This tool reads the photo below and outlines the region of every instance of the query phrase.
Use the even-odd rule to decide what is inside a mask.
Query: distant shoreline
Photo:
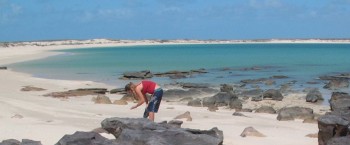
[[[348,39],[261,39],[239,40],[196,40],[184,39],[164,40],[160,39],[138,40],[120,40],[114,39],[98,39],[76,40],[50,40],[30,41],[8,42],[0,42],[0,48],[3,47],[30,46],[41,46],[74,45],[81,45],[102,44],[104,45],[111,44],[109,45],[128,44],[142,43],[149,44],[232,44],[239,43],[237,44],[246,43],[350,43],[350,38]]]

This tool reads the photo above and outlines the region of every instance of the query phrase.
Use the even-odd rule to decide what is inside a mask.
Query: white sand
[[[9,70],[0,70],[0,81],[1,85],[0,90],[0,118],[1,122],[0,127],[0,141],[11,138],[19,140],[24,139],[30,139],[42,141],[43,145],[50,145],[54,144],[62,137],[66,134],[71,134],[77,131],[90,131],[99,127],[102,120],[109,117],[141,117],[143,112],[143,106],[133,110],[129,110],[132,104],[124,105],[108,105],[94,104],[91,100],[92,96],[87,96],[64,99],[66,100],[42,96],[47,93],[79,88],[100,87],[111,89],[123,86],[125,84],[120,84],[120,86],[110,86],[88,81],[76,81],[54,80],[35,78],[27,74],[20,73]],[[210,112],[205,108],[188,106],[162,102],[159,113],[156,114],[156,123],[165,120],[170,121],[176,116],[190,110],[193,121],[185,121],[181,127],[207,130],[213,127],[217,127],[224,132],[224,145],[314,145],[318,144],[317,138],[311,138],[305,136],[308,134],[313,134],[318,132],[317,124],[304,123],[300,120],[292,121],[276,121],[277,114],[251,113],[242,113],[249,117],[232,116],[233,110],[222,108],[216,112]],[[5,48],[0,47],[0,66],[5,66],[10,63],[46,57],[55,54],[46,50],[74,48],[83,47],[108,46],[115,46],[123,44],[98,44],[63,46],[60,45],[39,47],[35,46],[20,46]],[[262,105],[261,103],[272,105],[276,108],[280,108],[284,106],[303,106],[313,108],[315,112],[319,113],[329,109],[328,106],[322,106],[311,104],[305,102],[302,95],[295,94],[287,97],[283,102],[269,101],[265,101],[258,103],[251,102],[244,107],[255,108]],[[251,126],[267,136],[265,137],[241,137],[240,135],[244,129],[244,128]],[[35,92],[35,91],[26,92],[20,91],[21,88],[28,85],[43,88],[48,90]],[[113,101],[120,98],[122,96],[107,94]],[[22,118],[14,117],[17,115],[24,117]],[[113,137],[110,135],[104,135],[107,137]],[[297,97],[299,99],[291,99]]]

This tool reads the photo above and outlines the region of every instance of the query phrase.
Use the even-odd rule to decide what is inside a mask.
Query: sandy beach
[[[30,139],[40,141],[45,145],[50,145],[54,144],[62,137],[66,134],[72,134],[76,131],[89,131],[101,127],[100,123],[103,119],[111,117],[125,117],[136,118],[141,117],[143,110],[143,106],[131,111],[130,108],[134,103],[130,102],[126,105],[104,104],[96,104],[92,101],[93,95],[75,97],[71,97],[67,99],[61,99],[42,96],[47,93],[64,91],[81,88],[106,88],[109,90],[122,87],[126,84],[114,86],[88,81],[78,81],[45,79],[32,77],[30,74],[15,72],[9,68],[5,70],[0,70],[0,82],[2,85],[0,88],[0,117],[1,121],[0,130],[0,140],[11,139]],[[168,121],[173,120],[176,116],[184,113],[190,111],[193,121],[184,121],[181,127],[207,130],[216,127],[224,132],[224,145],[314,145],[318,144],[317,138],[307,137],[310,134],[317,134],[318,130],[317,123],[303,123],[302,120],[286,121],[280,121],[276,120],[277,114],[258,113],[242,112],[246,117],[231,115],[236,111],[225,108],[220,108],[215,112],[208,111],[206,107],[192,107],[180,104],[167,102],[163,101],[161,105],[159,113],[157,113],[155,122]],[[0,67],[12,63],[48,57],[57,54],[49,50],[111,46],[136,45],[159,44],[165,44],[152,41],[118,42],[101,39],[90,42],[80,42],[74,45],[69,41],[60,41],[53,45],[54,42],[46,42],[30,43],[5,47],[0,47]],[[263,105],[273,105],[276,110],[284,107],[299,106],[312,108],[316,114],[323,114],[329,110],[329,106],[314,104],[305,102],[305,94],[290,94],[281,101],[264,100],[260,102],[255,102],[247,101],[243,104],[243,108],[256,108]],[[241,137],[240,135],[246,127],[253,127],[260,132],[266,137],[253,137],[255,136]],[[46,89],[43,91],[20,91],[25,86],[31,86]],[[113,94],[106,94],[112,101],[120,99],[123,95]],[[184,42],[179,40],[176,42],[167,42],[171,44],[178,43],[204,43],[195,41]],[[317,43],[317,40],[312,40],[306,41],[304,40],[299,43]],[[113,138],[113,136],[108,134],[103,134],[104,137]],[[328,43],[334,41],[320,41],[320,43]],[[284,43],[291,42],[286,40],[280,42]],[[344,40],[339,43],[350,43]]]

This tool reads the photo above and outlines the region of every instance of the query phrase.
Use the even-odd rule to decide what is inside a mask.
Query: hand
[[[137,106],[133,106],[129,109],[131,110],[137,108]]]

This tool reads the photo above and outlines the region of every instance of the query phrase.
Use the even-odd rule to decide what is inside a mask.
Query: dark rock
[[[118,93],[122,94],[126,94],[125,89],[123,88],[118,88],[110,90],[110,94],[114,94]]]
[[[198,107],[202,107],[201,99],[197,99],[199,98],[189,101],[187,105],[189,106]]]
[[[184,88],[209,88],[210,85],[209,84],[199,83],[183,83],[180,85]]]
[[[25,87],[20,90],[23,91],[43,91],[47,89],[45,89],[31,86],[23,86]]]
[[[83,88],[81,89],[71,90],[63,92],[54,92],[47,94],[43,95],[45,96],[49,96],[57,98],[62,98],[78,96],[96,95],[101,94],[105,94],[107,91],[107,89],[103,88]]]
[[[238,111],[242,109],[242,105],[243,106],[241,101],[238,99],[233,99],[235,100],[231,100],[229,103],[229,107],[230,109],[234,109]]]
[[[239,98],[234,94],[232,93],[223,92],[219,92],[221,93],[218,93],[212,97],[209,97],[203,98],[203,106],[207,107],[210,106],[227,106],[233,101]]]
[[[0,67],[0,70],[7,70],[7,67]]]
[[[280,91],[272,89],[268,89],[270,90],[265,91],[262,96],[263,99],[270,98],[273,100],[282,101],[283,99],[283,97]]]
[[[256,101],[256,102],[264,100],[263,99],[263,97],[261,96],[254,96],[256,97],[252,97],[251,100],[252,101]]]
[[[119,144],[100,135],[100,134],[93,132],[80,132],[78,131],[71,135],[66,135],[61,138],[55,145],[122,145],[124,144]]]
[[[248,117],[243,114],[239,112],[235,112],[231,115],[236,116],[237,116]]]
[[[181,128],[181,126],[183,123],[183,121],[179,120],[172,120],[167,123],[172,126],[177,128]]]
[[[21,142],[15,139],[6,139],[8,140],[3,140],[0,144],[1,145],[20,145]]]
[[[40,141],[35,141],[28,139],[22,139],[22,142],[19,141],[14,139],[8,139],[6,140],[2,140],[4,141],[0,142],[0,145],[42,145]]]
[[[341,110],[345,110],[350,111],[350,95],[348,93],[340,92],[333,92],[330,100],[329,101],[331,110],[334,111]]]
[[[177,89],[172,89],[164,91],[163,98],[163,100],[168,101],[179,101],[184,98],[191,97],[195,97],[202,94],[202,92],[200,90],[196,89],[187,90]]]
[[[239,81],[242,83],[249,84],[253,84],[262,83],[266,81],[267,80],[269,79],[264,78],[260,78],[258,79],[249,79]]]
[[[263,91],[262,89],[254,89],[250,90],[246,90],[242,91],[240,95],[245,96],[253,97],[260,96],[262,96],[260,95],[264,92]]]
[[[319,127],[318,139],[319,145],[326,145],[326,144],[330,139],[334,137],[338,137],[345,136],[349,134],[349,131],[348,126],[350,125],[349,121],[344,119],[340,116],[334,115],[323,115],[325,116],[321,116],[318,120],[318,129]]]
[[[314,103],[320,100],[320,101],[323,100],[324,100],[320,91],[316,89],[315,89],[311,91],[308,92],[310,93],[307,93],[306,98],[306,102],[310,102]]]
[[[301,107],[286,107],[281,109],[280,109],[278,113],[277,120],[282,121],[298,119],[313,119],[314,117],[313,110],[309,108]]]
[[[152,122],[147,119],[142,118],[138,119],[124,118],[116,118],[108,118],[103,120],[101,124],[103,128],[116,137],[116,142],[128,142],[134,145],[198,145],[222,145],[223,141],[223,132],[215,128],[208,130],[204,130],[186,129],[174,127],[170,125],[166,124],[159,124]]]
[[[349,80],[346,78],[336,78],[338,79],[333,79],[328,82],[328,84],[327,84],[322,88],[333,90],[344,88],[348,88],[349,86]]]
[[[255,113],[265,113],[272,114],[276,114],[276,113],[275,109],[269,106],[262,106],[256,110],[255,109]]]
[[[135,72],[126,72],[122,74],[124,75],[120,78],[119,79],[127,80],[134,79],[148,79],[153,77],[153,74],[148,70],[143,70],[145,71]]]
[[[350,143],[350,136],[344,136],[342,137],[337,137],[331,138],[328,142],[327,140],[327,145],[349,145]]]
[[[220,91],[223,92],[233,92],[233,86],[231,85],[226,84],[222,84],[220,88]]]
[[[290,78],[288,76],[280,75],[276,75],[269,78],[276,79],[281,79]]]

